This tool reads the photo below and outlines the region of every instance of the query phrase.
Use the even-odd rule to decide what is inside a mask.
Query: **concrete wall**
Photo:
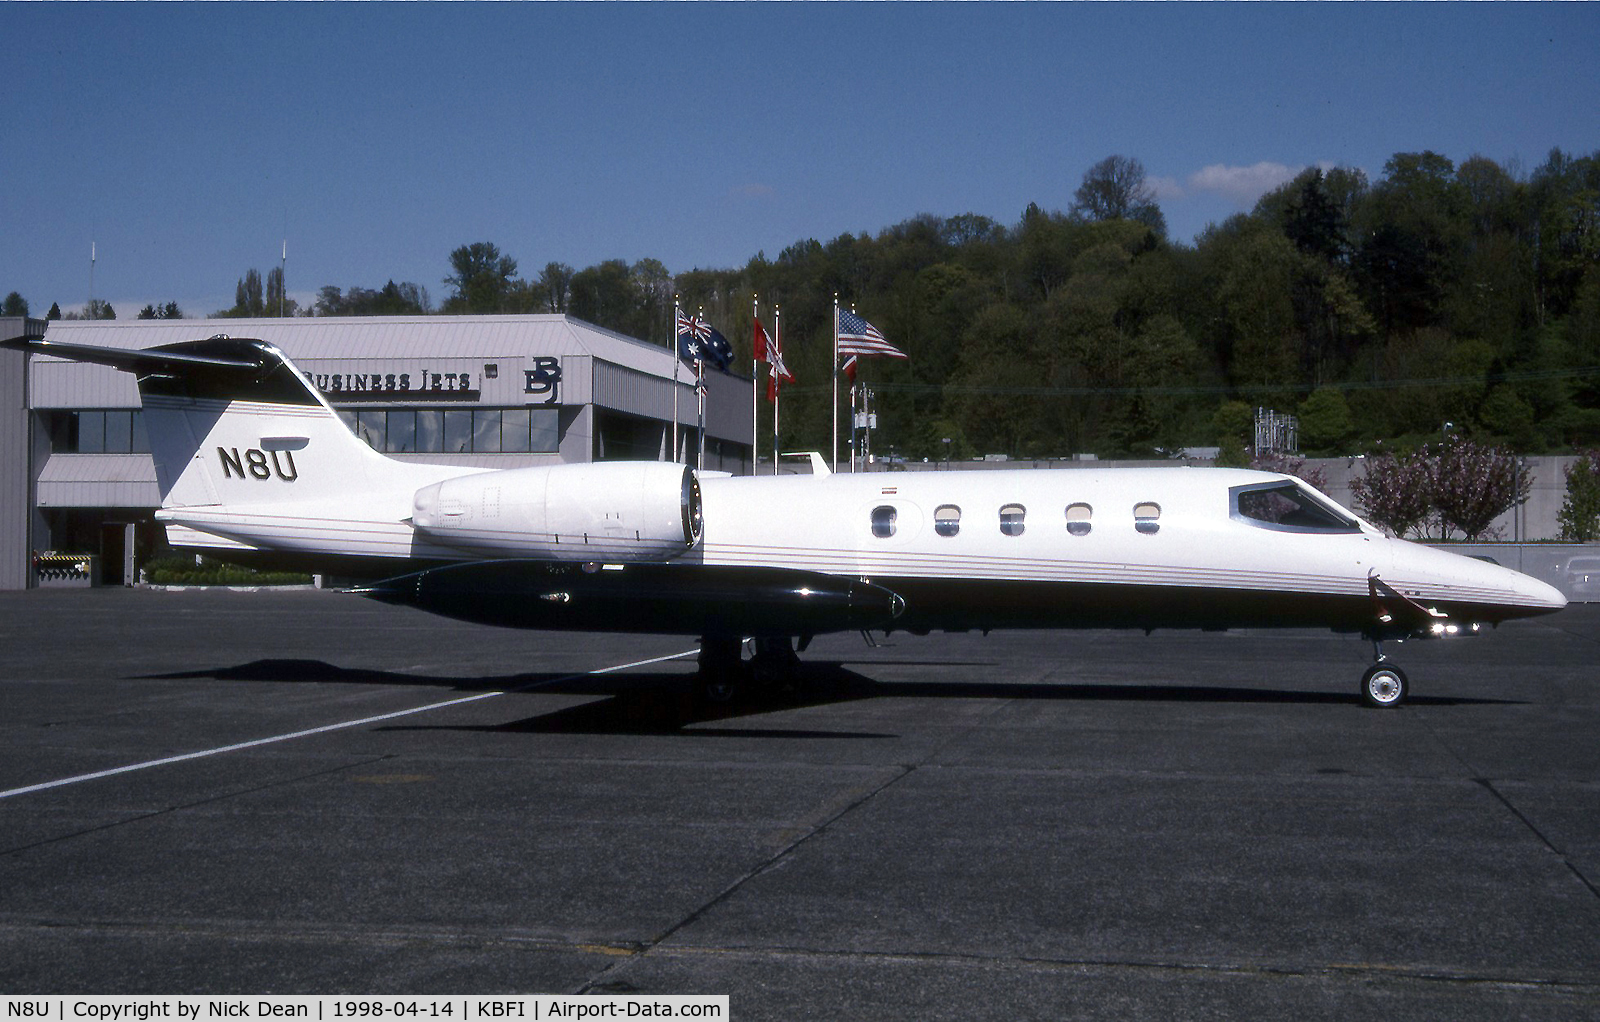
[[[21,589],[27,587],[31,573],[32,479],[30,413],[28,407],[28,385],[25,354],[17,351],[0,350],[0,589]],[[0,319],[0,340],[43,336],[45,323],[35,320],[9,317]]]

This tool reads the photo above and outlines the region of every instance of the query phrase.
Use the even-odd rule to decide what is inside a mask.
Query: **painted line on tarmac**
[[[513,688],[476,694],[417,707],[219,747],[94,772],[12,789],[0,792],[1,799],[109,777],[130,772],[243,750],[465,704],[509,694],[525,692],[579,678],[601,675],[682,658],[698,652],[698,648],[630,663],[577,673]]]

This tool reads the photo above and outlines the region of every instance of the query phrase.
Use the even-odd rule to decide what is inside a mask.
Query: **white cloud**
[[[1183,187],[1174,177],[1151,176],[1146,178],[1146,184],[1152,191],[1157,201],[1171,201],[1184,198],[1186,193]]]
[[[1190,191],[1216,193],[1233,201],[1242,209],[1249,208],[1264,194],[1291,180],[1306,167],[1291,167],[1278,163],[1263,161],[1251,166],[1231,166],[1220,164],[1208,166],[1188,178],[1187,185]]]

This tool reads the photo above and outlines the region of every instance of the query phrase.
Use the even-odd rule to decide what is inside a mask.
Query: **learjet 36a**
[[[20,340],[9,345],[40,355],[103,364],[137,375],[169,542],[246,564],[287,567],[365,580],[354,593],[469,621],[524,628],[684,634],[700,638],[702,679],[709,692],[725,696],[737,676],[785,669],[816,634],[852,630],[912,631],[1018,628],[1329,628],[1370,638],[1376,660],[1361,680],[1361,697],[1372,706],[1397,706],[1407,697],[1407,677],[1382,654],[1382,641],[1469,635],[1506,620],[1557,611],[1567,602],[1558,590],[1517,571],[1386,536],[1297,477],[1255,471],[1193,468],[725,476],[666,462],[602,462],[491,470],[394,460],[358,439],[301,372],[272,344],[220,336],[138,351]]]

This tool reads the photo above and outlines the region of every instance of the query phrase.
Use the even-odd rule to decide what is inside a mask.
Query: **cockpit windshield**
[[[1329,533],[1356,533],[1361,531],[1357,522],[1332,505],[1314,495],[1290,479],[1273,482],[1233,487],[1230,491],[1232,517],[1254,526],[1285,531]]]

